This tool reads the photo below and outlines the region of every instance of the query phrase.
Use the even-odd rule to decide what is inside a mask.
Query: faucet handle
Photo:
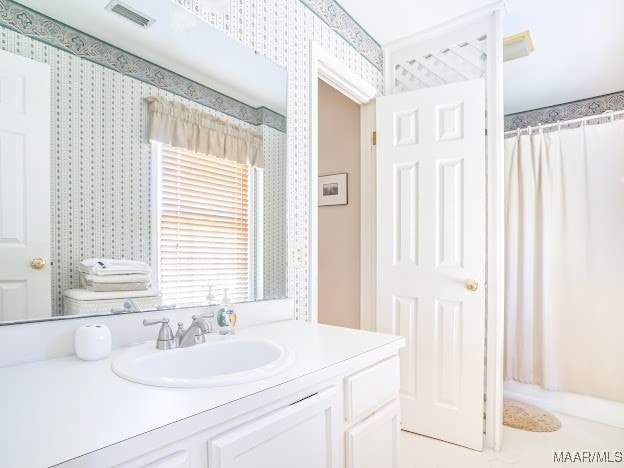
[[[167,324],[169,323],[169,319],[167,318],[163,318],[161,319],[145,319],[143,320],[143,324],[144,326],[148,326],[156,324]]]
[[[158,324],[162,324],[161,328],[160,328],[156,346],[157,349],[168,349],[175,348],[176,346],[173,333],[169,325],[168,326],[169,320],[168,318],[164,318],[160,319],[143,319],[143,326],[148,326]]]
[[[132,298],[129,298],[125,300],[123,304],[123,308],[125,312],[141,312],[141,309],[140,309]]]
[[[192,320],[196,320],[200,318],[213,318],[215,317],[214,313],[210,313],[212,312],[208,313],[203,313],[195,315],[192,315]]]

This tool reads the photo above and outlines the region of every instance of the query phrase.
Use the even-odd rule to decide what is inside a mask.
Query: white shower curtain
[[[624,402],[624,120],[595,125],[584,125],[577,128],[505,139],[506,203],[506,259],[505,378],[540,385],[548,389],[571,392]]]

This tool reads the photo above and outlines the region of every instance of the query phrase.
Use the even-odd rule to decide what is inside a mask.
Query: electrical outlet
[[[298,242],[289,242],[288,246],[289,248],[288,266],[292,268],[298,268],[305,267],[306,253],[305,244]]]

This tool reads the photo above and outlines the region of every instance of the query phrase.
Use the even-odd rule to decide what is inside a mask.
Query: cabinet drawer
[[[369,414],[398,396],[400,385],[400,377],[399,356],[394,356],[369,367],[345,379],[345,418],[349,421],[353,421]]]

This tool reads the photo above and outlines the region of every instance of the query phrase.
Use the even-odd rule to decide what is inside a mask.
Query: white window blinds
[[[249,166],[231,161],[214,158],[167,145],[161,145],[161,162],[159,248],[159,279],[164,304],[174,303],[181,304],[202,302],[207,294],[208,286],[212,286],[215,297],[220,300],[225,287],[232,301],[246,301],[249,297]]]

